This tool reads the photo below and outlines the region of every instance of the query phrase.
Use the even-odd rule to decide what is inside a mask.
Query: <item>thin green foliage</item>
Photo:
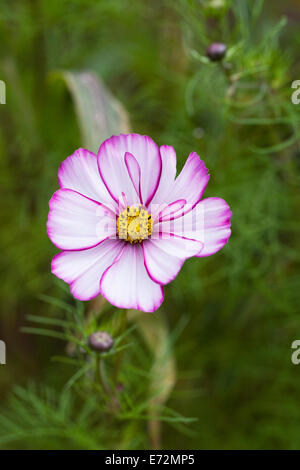
[[[244,0],[170,0],[143,2],[136,0],[96,1],[44,0],[12,2],[3,1],[0,35],[3,52],[0,62],[0,78],[7,82],[7,104],[0,109],[0,182],[4,196],[1,201],[1,265],[2,269],[0,335],[7,343],[9,364],[1,368],[0,383],[5,395],[0,414],[0,448],[140,449],[150,447],[149,426],[154,417],[148,411],[162,391],[159,386],[149,395],[153,381],[153,373],[166,356],[177,364],[176,385],[154,415],[161,423],[161,445],[165,448],[277,448],[299,449],[299,373],[290,360],[292,342],[300,333],[299,215],[300,197],[299,106],[291,104],[291,82],[300,78],[298,25],[294,20],[300,12],[295,2],[287,0],[285,12],[280,1]],[[194,150],[202,156],[212,175],[205,194],[225,198],[233,209],[232,236],[228,245],[213,257],[188,260],[175,281],[166,287],[163,308],[151,318],[162,318],[169,334],[159,357],[142,334],[138,322],[133,319],[122,329],[122,312],[106,304],[101,311],[74,300],[69,293],[69,288],[50,274],[50,259],[57,251],[48,240],[45,227],[49,199],[57,187],[57,169],[61,161],[83,144],[82,136],[96,147],[94,127],[88,135],[78,123],[71,96],[57,74],[90,70],[103,81],[129,114],[132,131],[150,135],[160,144],[173,145],[177,153],[179,171],[189,153]],[[88,346],[89,334],[103,328],[115,337],[114,347],[103,357],[102,376],[112,393],[107,394],[100,383],[95,382],[96,355]],[[213,41],[223,41],[228,47],[224,63],[211,63],[206,56],[206,48]],[[30,377],[36,384],[25,385]]]

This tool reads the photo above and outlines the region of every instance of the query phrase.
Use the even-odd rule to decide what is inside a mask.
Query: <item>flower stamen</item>
[[[122,239],[131,243],[139,243],[146,239],[150,236],[152,232],[152,228],[153,224],[152,217],[142,206],[134,207],[136,206],[131,206],[126,208],[123,212],[121,212],[117,220],[117,236]]]

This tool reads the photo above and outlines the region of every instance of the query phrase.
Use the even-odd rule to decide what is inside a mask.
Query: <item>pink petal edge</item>
[[[152,308],[145,310],[136,300],[131,304],[126,303],[126,304],[119,303],[116,299],[109,295],[103,287],[103,285],[106,280],[107,275],[109,274],[111,269],[114,268],[117,263],[121,260],[124,255],[126,250],[131,249],[138,249],[137,245],[129,246],[125,244],[122,250],[111,265],[104,272],[101,278],[100,283],[100,292],[103,297],[109,302],[113,305],[119,308],[130,309],[134,309],[143,311],[147,313],[151,313],[157,310],[161,305],[164,299],[164,290],[162,286],[163,285],[159,285],[161,294],[160,298],[155,302]],[[146,274],[151,282],[153,282],[151,278],[149,277],[145,267]]]
[[[54,210],[56,210],[55,206],[58,195],[64,192],[67,193],[72,193],[78,195],[83,198],[102,208],[106,213],[107,211],[107,216],[116,220],[116,214],[112,210],[105,206],[101,203],[85,196],[81,194],[76,191],[66,188],[61,188],[54,193],[49,201],[49,208],[48,219],[46,225],[46,231],[49,238],[54,245],[59,249],[65,251],[79,251],[95,247],[111,235],[107,237],[89,245],[76,248],[67,248],[63,246],[56,242],[53,238],[53,228],[51,228],[52,223],[53,223],[52,219]]]

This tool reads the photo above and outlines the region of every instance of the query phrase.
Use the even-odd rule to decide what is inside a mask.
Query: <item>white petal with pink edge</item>
[[[157,205],[157,207],[153,205],[151,205],[151,214],[153,217],[155,221],[155,223],[168,220],[171,220],[180,216],[182,216],[185,210],[186,206],[186,201],[185,199],[181,199],[168,204],[163,204]]]
[[[97,156],[93,153],[85,149],[80,148],[62,162],[59,168],[58,175],[60,188],[67,188],[76,191],[89,198],[107,205],[112,208],[116,207],[115,201],[111,198],[100,176],[97,161]]]
[[[161,234],[161,238],[153,239],[143,242],[143,250],[146,268],[151,279],[160,284],[166,284],[172,281],[177,275],[186,259],[196,255],[203,247],[203,243],[199,241],[176,236],[168,234]]]
[[[152,200],[151,204],[160,204],[169,201],[168,197],[173,187],[176,176],[176,153],[173,147],[166,145],[162,145],[160,148],[160,152],[162,163],[162,169],[161,176],[157,190]]]
[[[202,200],[193,210],[182,217],[169,222],[162,222],[155,225],[154,229],[153,236],[158,236],[159,232],[174,233],[178,235],[196,239],[202,241],[204,245],[203,249],[195,256],[202,257],[212,255],[218,251],[227,243],[231,233],[230,226],[232,213],[228,205],[223,199],[216,197],[211,197]]]
[[[139,185],[137,181],[135,186],[132,183],[131,177],[138,174],[139,172],[133,171],[129,174],[128,169],[125,163],[125,153],[127,152],[133,155],[140,168],[140,179],[141,191],[143,202],[146,206],[150,203],[157,189],[161,174],[161,158],[159,149],[152,139],[146,136],[136,134],[122,135],[118,136],[113,136],[101,145],[98,152],[98,165],[101,177],[107,189],[117,203],[124,192],[126,196],[129,206],[140,202],[134,187]]]
[[[190,212],[200,200],[204,192],[209,179],[208,169],[206,168],[204,163],[196,153],[192,152],[189,156],[181,172],[177,177],[174,182],[169,188],[168,192],[164,194],[164,200],[157,201],[157,197],[153,201],[153,203],[169,204],[179,200],[186,199],[186,204],[184,210],[174,214],[174,218],[180,217],[185,213]],[[155,206],[153,210],[157,210]]]
[[[151,280],[146,270],[144,263],[144,258],[142,248],[139,244],[132,244],[126,243],[122,251],[111,267],[106,270],[101,279],[100,284],[101,294],[112,304],[120,308],[133,309],[141,310],[147,312],[152,312],[159,308],[163,300],[164,295],[162,286]]]
[[[141,170],[139,165],[137,161],[133,155],[128,152],[126,152],[124,157],[125,163],[128,173],[137,195],[140,202],[142,203],[143,199],[142,200],[141,185]]]
[[[100,280],[103,273],[113,262],[122,249],[123,243],[118,240],[111,240],[109,239],[90,249],[77,251],[64,251],[55,256],[52,261],[51,268],[52,273],[61,279],[70,284],[70,290],[74,297],[80,300],[88,300],[100,294]]]
[[[203,237],[204,249],[196,256],[201,257],[209,256],[220,250],[228,241],[232,231],[230,230],[232,213],[227,203],[222,198],[213,197],[202,200],[199,205],[203,207],[204,217],[204,239]]]
[[[47,226],[47,232],[50,239],[59,249],[68,250],[78,250],[92,247],[109,237],[115,236],[116,232],[116,217],[111,211],[101,204],[90,199],[76,192],[69,189],[61,189],[56,191],[49,202],[49,212]]]

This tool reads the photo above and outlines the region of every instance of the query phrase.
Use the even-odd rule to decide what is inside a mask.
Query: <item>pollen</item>
[[[130,206],[125,209],[118,217],[117,222],[117,236],[122,239],[131,243],[140,243],[151,235],[152,231],[152,226],[153,224],[151,215],[141,206]]]

